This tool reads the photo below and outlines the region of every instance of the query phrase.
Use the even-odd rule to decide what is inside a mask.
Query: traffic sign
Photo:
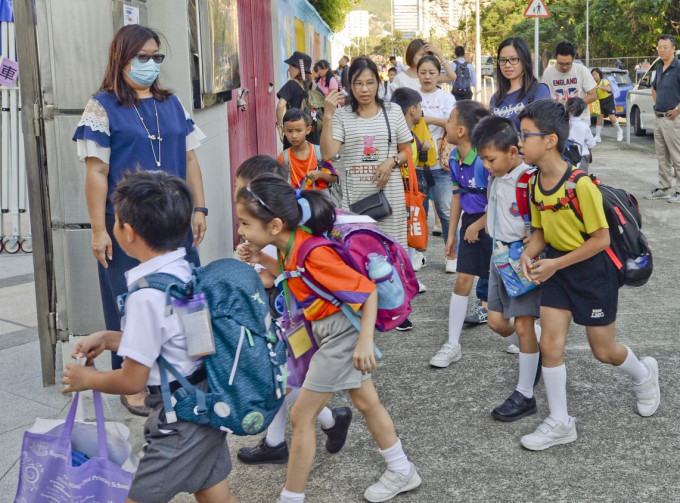
[[[543,18],[547,18],[551,16],[543,0],[532,0],[530,4],[527,8],[524,13],[524,17]]]

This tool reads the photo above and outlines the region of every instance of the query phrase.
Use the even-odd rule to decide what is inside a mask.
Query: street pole
[[[394,11],[393,0],[390,0],[391,14],[391,51],[390,56],[396,56],[394,50]]]
[[[586,67],[590,68],[590,64],[589,61],[590,57],[589,48],[589,0],[586,0]]]
[[[476,0],[476,17],[475,21],[476,25],[475,34],[475,63],[477,90],[476,88],[477,100],[479,101],[481,97],[481,86],[483,85],[481,75],[481,52],[480,33],[481,29],[480,20],[480,0]]]
[[[537,80],[539,77],[539,65],[540,61],[539,52],[539,18],[535,17],[535,23],[534,46],[534,74]]]

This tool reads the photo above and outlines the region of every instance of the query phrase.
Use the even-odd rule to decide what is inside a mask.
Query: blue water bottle
[[[387,260],[387,256],[376,253],[369,253],[367,268],[369,276],[375,283],[378,291],[378,309],[396,309],[403,305],[404,301],[404,289],[400,278],[396,270]]]

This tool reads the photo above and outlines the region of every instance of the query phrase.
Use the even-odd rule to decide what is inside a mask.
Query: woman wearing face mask
[[[85,162],[87,170],[85,192],[92,231],[92,251],[98,263],[100,289],[105,320],[106,330],[120,330],[120,320],[116,300],[117,296],[128,291],[124,273],[140,263],[125,254],[113,238],[114,214],[110,197],[125,171],[146,170],[161,170],[186,180],[193,193],[195,206],[192,224],[183,243],[188,261],[200,266],[196,246],[205,238],[207,210],[205,204],[201,172],[194,150],[205,136],[195,125],[175,95],[160,86],[157,79],[165,56],[160,53],[160,38],[153,30],[139,25],[129,25],[120,29],[112,41],[107,69],[99,91],[88,102],[74,135],[80,160]],[[134,414],[147,416],[150,411],[144,404],[144,393],[121,397],[122,403]],[[122,367],[122,359],[113,353],[111,366],[115,369]]]

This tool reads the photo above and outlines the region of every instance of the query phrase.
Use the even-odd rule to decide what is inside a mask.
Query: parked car
[[[626,112],[625,108],[626,104],[626,97],[628,93],[634,86],[627,70],[612,68],[601,68],[605,79],[610,81],[614,79],[620,91],[620,96],[615,99],[616,111],[616,116],[625,116]]]
[[[657,70],[662,63],[658,57],[652,64],[642,77],[632,93],[630,103],[630,119],[633,132],[636,136],[642,136],[654,130],[656,117],[653,110],[654,102],[652,96],[651,87],[655,77]],[[680,59],[680,50],[675,52],[676,58]]]

